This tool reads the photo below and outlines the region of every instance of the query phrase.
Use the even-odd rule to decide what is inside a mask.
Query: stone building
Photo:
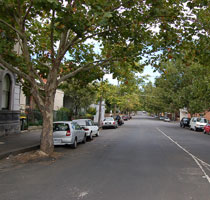
[[[14,74],[7,70],[3,69],[0,68],[0,136],[2,136],[10,134],[19,133],[20,131],[20,118],[19,120],[20,112],[19,102],[20,98],[20,85],[16,83],[16,77]]]

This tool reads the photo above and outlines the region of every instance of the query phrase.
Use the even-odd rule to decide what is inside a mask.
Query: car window
[[[203,123],[207,123],[207,120],[204,118],[198,118],[197,121]]]
[[[86,122],[86,126],[91,126],[91,124],[89,120],[87,121]]]
[[[81,126],[86,126],[86,121],[82,120],[76,120],[78,121],[73,121],[75,122]]]
[[[111,117],[108,117],[103,120],[107,121],[113,121],[115,120]]]
[[[71,123],[73,131],[74,129],[75,131],[75,124],[73,123]]]
[[[54,123],[53,126],[53,130],[54,132],[59,131],[66,131],[70,130],[69,127],[69,125],[65,123]]]
[[[71,123],[74,125],[76,131],[77,130],[81,130],[81,128],[79,124],[75,122]]]
[[[88,122],[90,126],[94,126],[93,121],[92,120],[88,120]]]

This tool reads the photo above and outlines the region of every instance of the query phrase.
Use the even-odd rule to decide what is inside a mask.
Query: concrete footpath
[[[39,148],[40,143],[40,139],[41,129],[37,130],[26,131],[19,134],[8,136],[6,136],[0,137],[0,159],[2,159],[10,155],[10,154],[15,155],[28,151],[35,150]]]

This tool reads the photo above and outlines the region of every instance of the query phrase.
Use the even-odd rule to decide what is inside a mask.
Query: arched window
[[[9,109],[10,103],[10,98],[11,84],[11,80],[9,74],[8,74],[4,76],[3,81],[3,86],[2,101],[2,109]]]

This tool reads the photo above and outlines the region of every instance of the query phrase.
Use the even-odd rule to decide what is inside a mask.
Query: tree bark
[[[102,102],[103,98],[102,95],[101,95],[99,103],[99,109],[98,122],[98,127],[102,126],[101,125],[101,112]]]
[[[44,152],[49,155],[53,153],[54,149],[53,136],[53,111],[54,99],[53,97],[53,101],[51,97],[51,101],[50,98],[45,105],[45,109],[46,110],[42,111],[43,119],[43,124],[41,136],[40,141],[40,150]]]

